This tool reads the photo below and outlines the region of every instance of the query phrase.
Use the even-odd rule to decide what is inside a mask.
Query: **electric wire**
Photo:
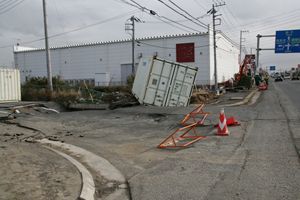
[[[140,7],[129,2],[125,0],[114,0],[128,5],[129,5],[136,8],[140,8]]]
[[[252,29],[254,27],[260,27],[265,26],[263,27],[267,26],[263,23],[262,22],[268,23],[268,20],[271,20],[275,18],[277,22],[286,18],[288,19],[292,18],[293,19],[297,16],[299,16],[299,11],[300,9],[296,9],[289,12],[285,12],[278,15],[268,16],[270,17],[263,18],[260,20],[258,20],[243,24],[240,26],[238,26],[230,28],[231,29],[241,27],[250,27],[251,25]],[[228,30],[230,29],[226,29],[224,30]]]
[[[236,24],[240,26],[240,22],[236,19],[238,19],[228,6],[226,6],[225,8],[225,12],[226,10],[229,14],[230,15],[231,15],[234,22]]]
[[[178,22],[171,19],[167,17],[159,15],[159,14],[154,11],[149,9],[146,7],[145,7],[133,0],[129,0],[134,3],[138,6],[140,7],[138,8],[144,12],[147,11],[149,12],[146,12],[148,15],[152,16],[156,16],[160,18],[162,18],[170,22],[174,23],[178,25],[194,31],[199,32],[199,31],[195,29],[190,27]],[[168,24],[172,26],[170,23],[166,23]]]
[[[20,0],[11,0],[4,2],[1,6],[0,4],[0,9],[4,8],[4,9],[12,4],[13,4],[18,1]]]
[[[3,0],[0,2],[0,6],[1,6],[9,2],[11,0]]]
[[[207,12],[208,9],[206,8],[202,5],[196,0],[193,1],[199,6],[199,7],[203,9],[203,11]]]
[[[179,23],[170,19],[168,19],[168,21],[166,21],[162,19],[160,19],[164,17],[159,18],[161,17],[156,16],[158,17],[155,17],[162,22],[167,24],[176,28],[184,31],[189,33],[193,33],[191,31],[184,29],[181,27],[168,22],[169,21],[171,20],[172,23],[173,21],[173,23],[181,25],[181,23]],[[191,29],[189,27],[186,28]]]
[[[22,0],[18,1],[13,2],[15,3],[10,4],[7,6],[0,8],[0,15],[1,15],[8,12],[9,11],[16,7],[20,4],[24,2],[26,0]]]
[[[207,29],[208,27],[205,25],[201,24],[197,22],[196,22],[190,18],[183,14],[178,11],[164,2],[165,1],[160,0],[156,0],[158,1],[173,11],[178,14],[192,22],[197,25],[203,28]]]
[[[168,1],[171,3],[180,10],[187,14],[189,16],[193,19],[200,23],[207,28],[208,28],[207,24],[206,24],[202,22],[198,19],[193,16],[188,12],[179,6],[171,0]]]
[[[5,9],[13,5],[19,1],[21,0],[13,0],[9,2],[7,2],[7,4],[3,5],[0,7],[0,11],[3,10],[7,10]]]
[[[75,32],[89,28],[95,26],[115,20],[128,15],[131,14],[137,13],[137,10],[132,10],[134,11],[127,12],[110,18],[103,20],[87,25],[83,26],[67,31],[55,34],[48,37],[49,38],[59,37],[59,36]],[[21,43],[24,44],[28,44],[44,40],[46,38],[42,37],[44,38],[41,38],[29,41],[23,42]],[[0,48],[6,48],[11,47],[14,45],[12,44],[13,45],[9,45],[1,46]]]

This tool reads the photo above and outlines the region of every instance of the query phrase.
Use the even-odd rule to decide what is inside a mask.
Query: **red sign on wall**
[[[176,61],[179,62],[195,62],[195,56],[194,43],[182,43],[180,44],[176,44]]]

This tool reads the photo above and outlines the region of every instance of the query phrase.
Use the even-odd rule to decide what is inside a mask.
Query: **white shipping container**
[[[1,69],[0,67],[0,103],[7,102],[11,102],[20,101],[21,99],[21,90],[20,75],[20,71],[16,69]]]
[[[198,68],[190,66],[183,65],[179,63],[168,61],[155,57],[151,58],[145,58],[140,60],[137,70],[132,90],[132,92],[141,104],[146,104],[160,106],[188,106],[190,98],[192,93],[193,87],[197,73]]]

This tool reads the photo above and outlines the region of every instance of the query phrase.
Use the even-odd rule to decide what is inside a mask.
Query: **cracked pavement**
[[[229,127],[231,134],[227,137],[210,135],[196,143],[192,147],[180,150],[163,150],[155,148],[178,124],[185,114],[192,110],[193,106],[186,108],[161,108],[149,106],[140,106],[113,110],[97,111],[66,112],[59,114],[44,115],[40,114],[19,116],[14,122],[24,127],[30,127],[33,131],[42,132],[37,137],[52,137],[58,140],[78,146],[105,158],[123,173],[130,186],[130,198],[138,200],[156,199],[161,200],[175,199],[182,200],[255,199],[273,200],[278,199],[300,199],[300,171],[299,158],[296,150],[299,130],[299,111],[297,105],[285,95],[281,88],[272,81],[268,90],[263,92],[255,104],[236,107],[225,107],[225,113],[227,117],[233,116],[241,122],[241,126]],[[196,128],[204,135],[214,130],[212,126],[218,122],[218,114],[221,107],[217,105],[206,105],[203,110],[214,113],[205,121],[206,126]],[[8,144],[1,139],[1,145]],[[97,194],[97,198],[102,198],[101,194]]]

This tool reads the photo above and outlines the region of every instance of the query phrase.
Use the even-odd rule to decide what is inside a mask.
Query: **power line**
[[[11,5],[9,4],[13,4],[15,1],[19,1],[17,0],[9,0],[3,3],[2,4],[1,6],[0,4],[1,7],[0,8],[3,7],[1,8],[6,8],[4,7]]]
[[[171,0],[168,1],[170,2],[176,7],[180,10],[187,14],[189,16],[193,19],[200,23],[207,28],[208,28],[208,26],[202,22],[201,21],[190,14],[188,13],[190,12],[188,12],[179,6]]]
[[[254,21],[248,23],[242,24],[239,26],[236,27],[241,27],[250,26],[251,24],[252,28],[254,26],[265,26],[261,24],[263,21],[266,21],[270,19],[271,20],[275,18],[276,18],[276,21],[278,21],[278,19],[283,18],[289,18],[295,15],[299,16],[299,13],[295,13],[295,12],[299,12],[300,9],[296,9],[289,12],[286,12],[276,15],[271,16]],[[287,15],[285,16],[282,15]],[[258,25],[255,25],[256,24]]]
[[[205,25],[198,23],[194,21],[190,18],[183,14],[179,12],[175,9],[167,4],[163,1],[161,0],[156,0],[158,1],[173,11],[187,19],[192,22],[203,28],[207,29],[208,27]]]
[[[160,17],[165,19],[171,22],[182,26],[189,29],[194,31],[198,32],[200,31],[193,28],[191,28],[183,24],[177,22],[173,20],[163,16],[160,16]]]
[[[9,2],[11,0],[3,0],[0,2],[0,6],[5,4]]]
[[[4,4],[0,6],[0,10],[4,10],[8,7],[10,7],[10,6],[15,4],[15,3],[19,1],[20,0],[12,0],[8,2],[7,2]]]
[[[168,22],[164,20],[157,16],[153,16],[155,17],[162,22],[174,27],[189,33],[193,33],[190,31],[186,30],[179,26],[172,24],[173,22],[174,23],[178,24],[182,26],[181,24],[175,21],[173,21],[171,20],[171,21],[172,23]],[[170,19],[168,20],[169,22],[170,20]],[[190,29],[189,26],[188,28]]]
[[[140,8],[140,7],[129,2],[125,0],[114,0],[125,4],[132,6],[136,8]]]
[[[198,17],[194,17],[197,19],[199,19],[210,16],[206,13],[205,14]],[[173,21],[180,22],[186,22],[190,20],[184,19],[180,19],[182,20],[177,19]],[[158,23],[162,23],[164,22],[152,21],[144,21],[147,23],[154,23],[152,24]]]
[[[222,50],[231,54],[238,54],[231,51],[227,50],[217,46],[217,50],[218,49]]]
[[[52,35],[47,38],[50,38],[59,37],[59,36],[67,34],[78,31],[88,28],[105,23],[115,20],[122,17],[127,16],[127,15],[136,13],[138,11],[134,10],[136,11],[131,11],[126,13],[115,16],[101,21],[91,24],[77,28],[64,32],[59,33]],[[28,44],[44,40],[46,38],[42,37],[44,38],[41,38],[29,41],[23,42],[21,43],[24,44]],[[13,45],[9,45],[1,46],[0,48],[6,48],[11,47],[14,45],[12,44]]]
[[[199,31],[195,29],[180,23],[164,16],[159,15],[159,14],[152,10],[145,7],[133,0],[129,0],[134,3],[138,6],[139,6],[139,9],[143,11],[143,12],[148,11],[150,12],[148,13],[149,12],[145,12],[150,15],[151,16],[156,16],[160,18],[162,18],[170,22],[174,23],[178,25],[194,31],[199,32]],[[170,25],[172,24],[168,23],[166,23]]]
[[[194,0],[195,3],[206,12],[208,9],[206,8],[202,5],[196,0]]]
[[[20,0],[22,1],[17,2],[19,1],[15,1],[14,3],[8,5],[8,6],[0,8],[0,15],[1,15],[11,10],[16,7],[20,4],[26,0]]]
[[[286,28],[287,26],[291,26],[294,24],[292,23],[299,22],[299,18],[293,18],[293,19],[294,20],[288,19],[281,21],[277,22],[279,23],[265,25],[263,26],[252,29],[249,29],[253,32],[256,32],[265,30],[273,28],[282,26],[283,24]],[[296,23],[295,25],[297,25]]]
[[[237,19],[237,18],[229,8],[230,7],[225,7],[225,11],[226,9],[232,17],[236,24],[239,25],[240,25],[240,24]]]

